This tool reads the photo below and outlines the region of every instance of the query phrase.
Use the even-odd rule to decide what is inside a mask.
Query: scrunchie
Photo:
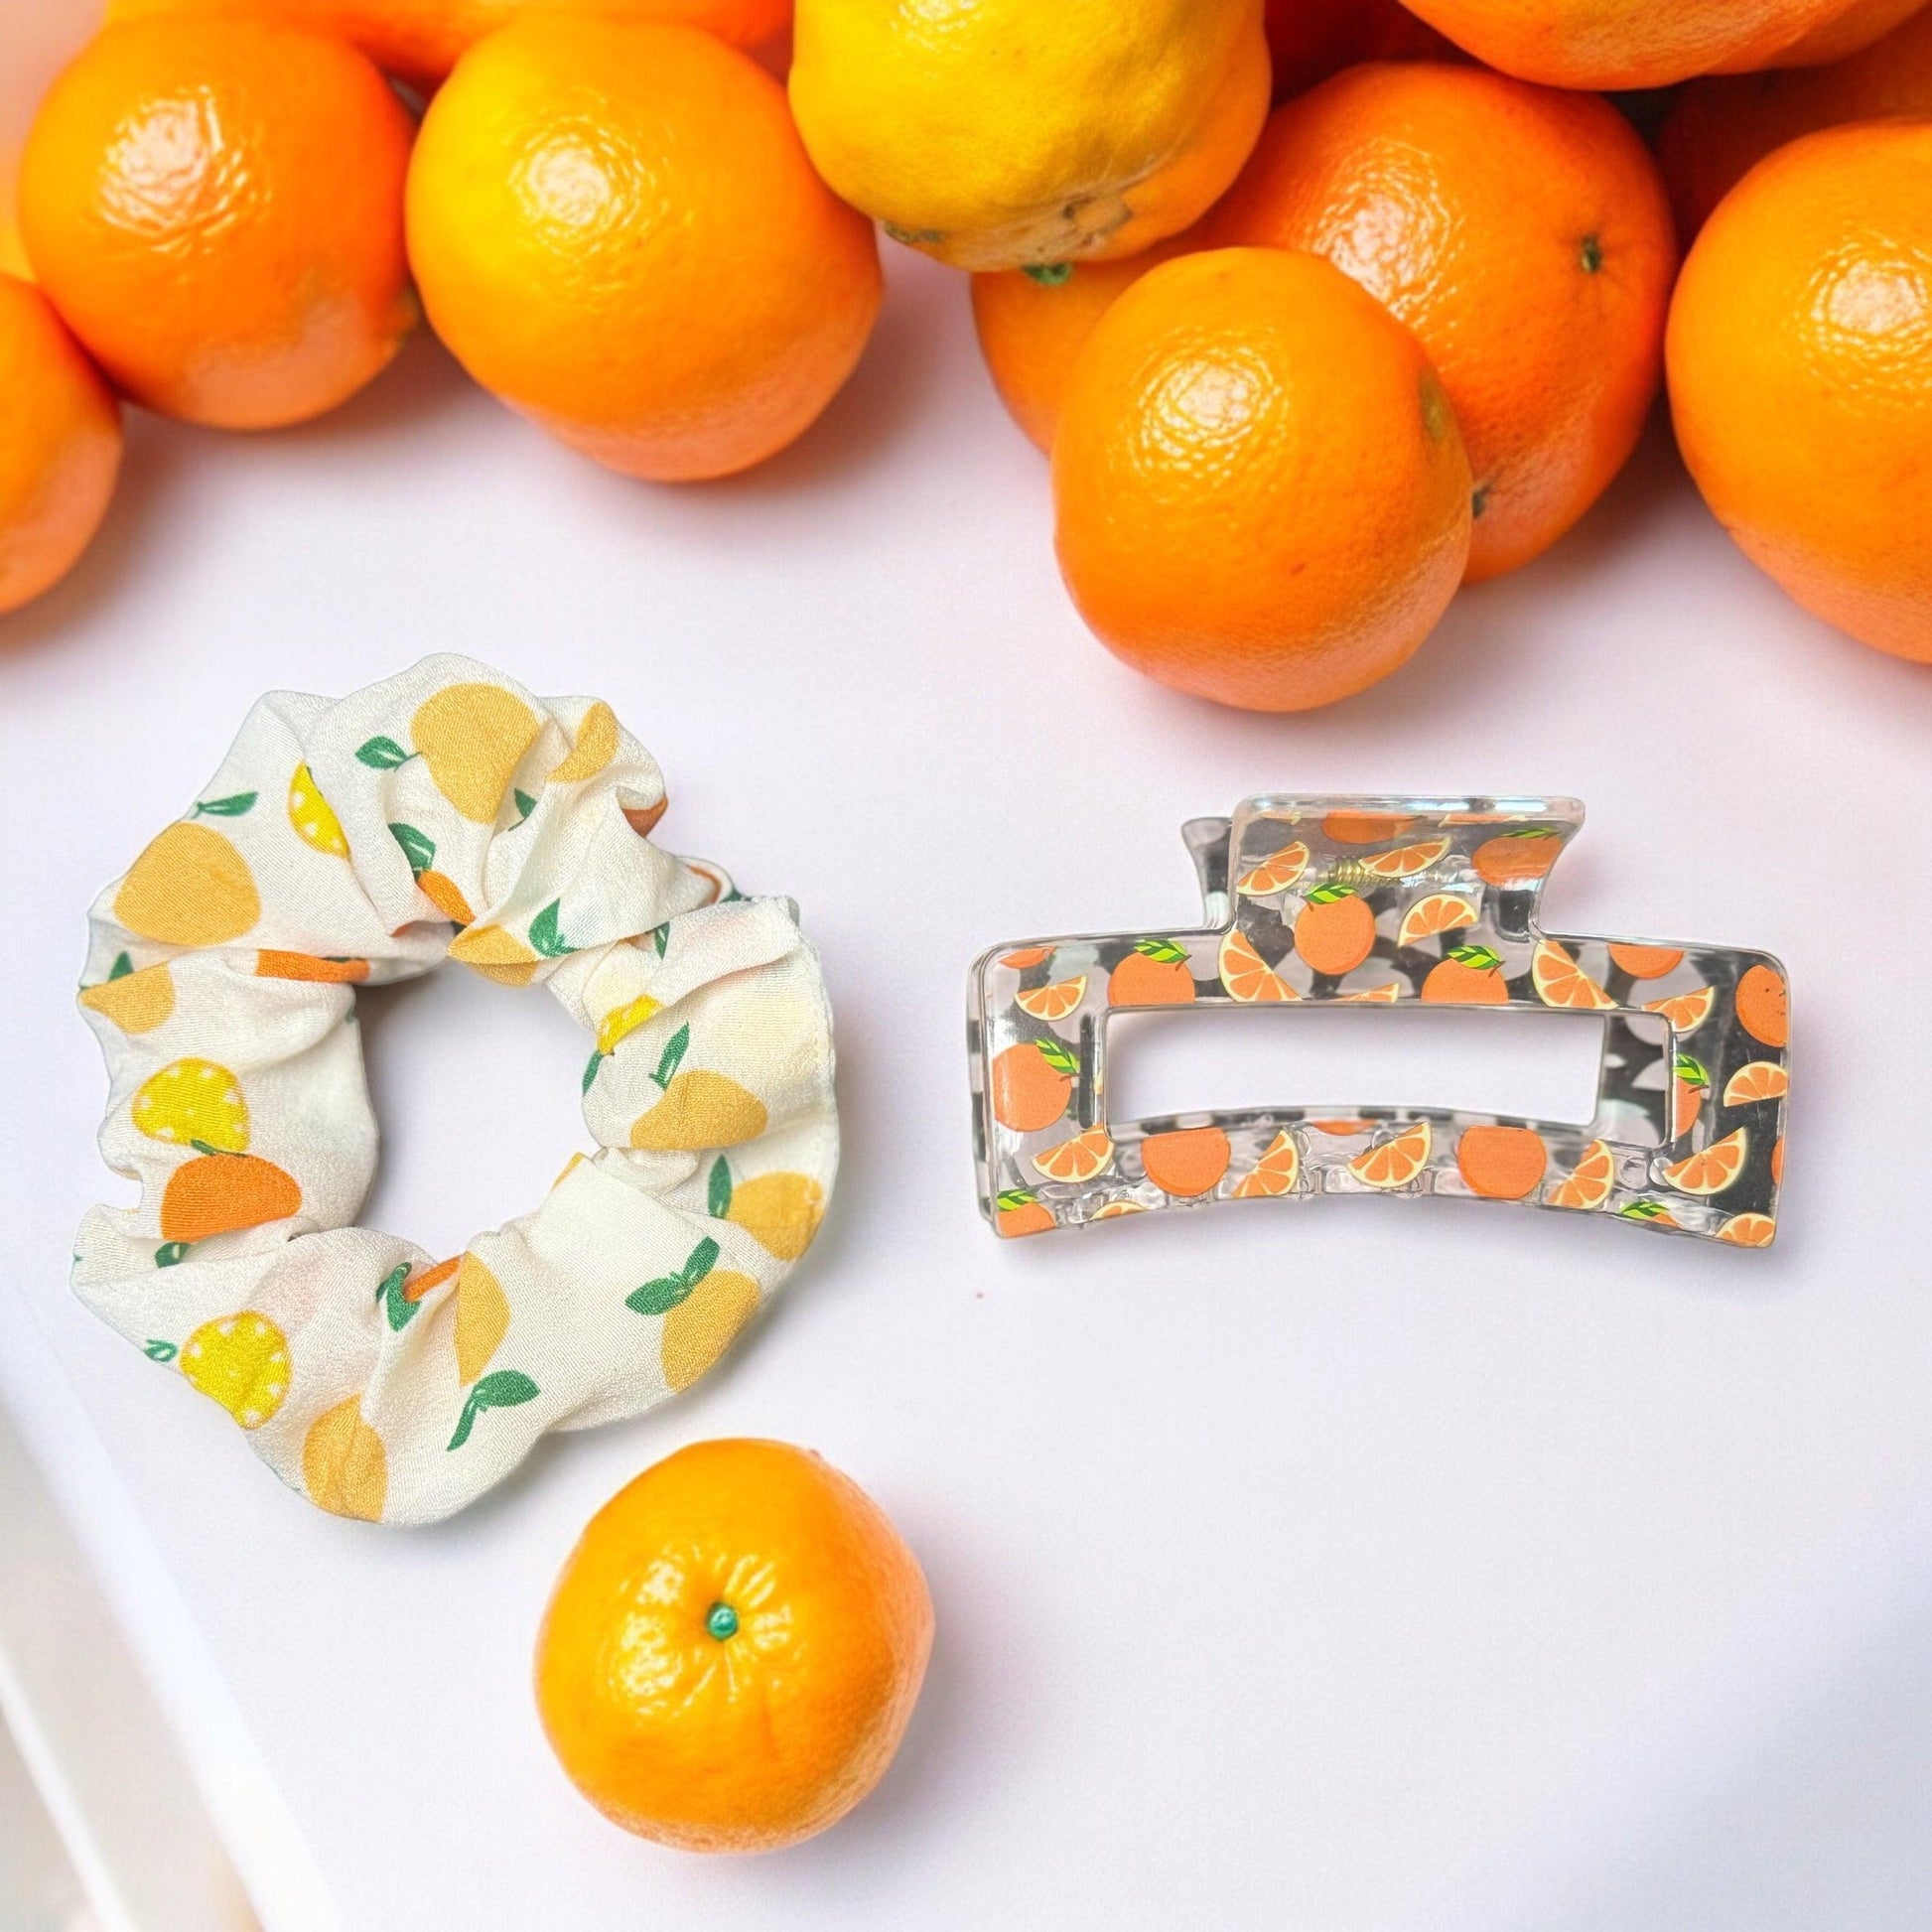
[[[96,1314],[230,1412],[269,1466],[327,1511],[396,1524],[432,1521],[460,1509],[507,1473],[545,1430],[585,1428],[637,1414],[699,1378],[780,1282],[815,1232],[838,1163],[829,1015],[820,973],[788,899],[740,897],[723,874],[649,843],[665,799],[660,769],[601,700],[535,698],[476,661],[442,654],[340,702],[283,692],[259,700],[209,787],[94,903],[81,1005],[102,1043],[112,1089],[99,1144],[109,1166],[143,1186],[137,1208],[92,1208],[77,1235],[73,1287]],[[425,974],[447,955],[507,986],[541,982],[595,1038],[582,1105],[599,1153],[574,1157],[541,1205],[441,1261],[401,1238],[352,1225],[374,1171],[378,1136],[364,1081],[353,989]]]

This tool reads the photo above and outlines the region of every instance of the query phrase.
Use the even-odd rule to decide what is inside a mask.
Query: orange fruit
[[[1078,1062],[1074,1054],[1057,1040],[1017,1043],[1004,1049],[993,1059],[991,1088],[994,1117],[1015,1132],[1034,1132],[1051,1125],[1064,1114]]]
[[[778,83],[746,56],[691,28],[551,14],[521,19],[466,53],[427,112],[408,179],[408,254],[432,324],[480,383],[572,447],[624,474],[661,481],[713,478],[746,469],[788,445],[816,419],[855,367],[877,314],[883,284],[872,225],[836,199],[812,171]]]
[[[1203,1127],[1150,1135],[1140,1144],[1143,1167],[1148,1178],[1170,1195],[1182,1198],[1196,1197],[1211,1192],[1227,1172],[1232,1155],[1226,1134],[1218,1128]]]
[[[173,1171],[165,1186],[159,1223],[164,1241],[192,1244],[210,1236],[284,1219],[302,1211],[302,1193],[297,1181],[278,1166],[252,1154],[217,1153],[199,1156]]]
[[[1090,1219],[1096,1222],[1149,1211],[1145,1204],[1128,1198],[1109,1200],[1096,1208]]]
[[[1452,842],[1449,837],[1441,837],[1382,852],[1356,862],[1361,872],[1379,879],[1401,880],[1411,878],[1437,864],[1450,849]]]
[[[1684,245],[1688,247],[1713,210],[1758,161],[1799,136],[1843,123],[1894,116],[1932,117],[1932,7],[1910,0],[1917,10],[1897,29],[1857,54],[1829,65],[1694,79],[1679,90],[1657,136],[1658,153]]]
[[[1782,1049],[1788,1042],[1788,994],[1786,982],[1778,972],[1763,964],[1754,964],[1739,978],[1734,997],[1737,1020],[1747,1033],[1763,1044]]]
[[[1563,535],[1602,492],[1630,453],[1660,384],[1663,325],[1677,255],[1666,196],[1650,154],[1625,119],[1603,100],[1542,88],[1467,66],[1417,64],[1358,67],[1276,111],[1240,179],[1201,227],[1205,244],[1310,249],[1340,266],[1411,328],[1436,366],[1460,426],[1472,474],[1475,515],[1466,575],[1475,582],[1524,565]]]
[[[1607,948],[1612,964],[1636,980],[1649,980],[1664,977],[1681,965],[1684,955],[1682,949],[1612,941]]]
[[[1323,835],[1337,844],[1366,845],[1400,837],[1419,822],[1411,816],[1337,809],[1326,813],[1320,823]]]
[[[1299,881],[1306,869],[1311,855],[1307,844],[1298,840],[1278,850],[1253,867],[1236,882],[1235,891],[1241,895],[1251,897],[1269,897],[1287,890]]]
[[[1582,970],[1567,949],[1555,941],[1545,939],[1538,942],[1532,956],[1532,983],[1545,1005],[1558,1008],[1611,1009],[1617,1004],[1597,983]]]
[[[1033,1166],[1045,1178],[1058,1182],[1080,1183],[1104,1173],[1114,1161],[1114,1148],[1105,1127],[1096,1127],[1034,1158]]]
[[[366,959],[322,957],[303,953],[269,949],[257,952],[255,976],[307,982],[351,984],[366,981],[371,967]]]
[[[1775,1223],[1772,1217],[1760,1213],[1748,1212],[1729,1217],[1718,1230],[1717,1239],[1745,1247],[1768,1247],[1775,1237]]]
[[[1540,1136],[1526,1127],[1483,1125],[1466,1128],[1457,1139],[1456,1159],[1459,1172],[1471,1191],[1486,1198],[1521,1200],[1534,1193],[1541,1184],[1547,1166],[1547,1150]]]
[[[1405,988],[1401,982],[1391,981],[1368,988],[1338,992],[1334,997],[1342,1003],[1374,1003],[1391,1004],[1398,1003],[1404,996]]]
[[[1277,100],[1303,92],[1341,69],[1363,62],[1454,58],[1457,50],[1397,0],[1268,0],[1265,21],[1273,67],[1274,92]]]
[[[1422,1172],[1428,1161],[1432,1145],[1431,1123],[1425,1120],[1416,1123],[1389,1140],[1373,1146],[1354,1157],[1348,1164],[1350,1173],[1365,1184],[1377,1188],[1393,1188],[1406,1185]]]
[[[1343,976],[1362,963],[1372,950],[1376,934],[1375,914],[1368,901],[1346,886],[1325,885],[1314,888],[1307,897],[1293,926],[1295,949],[1315,974]]]
[[[109,21],[180,15],[245,16],[276,21],[350,41],[381,69],[429,92],[473,44],[516,18],[553,9],[556,0],[108,0]],[[740,48],[759,48],[784,33],[790,22],[791,0],[581,0],[574,10],[613,18],[675,21],[703,29]]]
[[[0,614],[19,608],[57,583],[84,551],[104,517],[118,474],[123,444],[118,407],[109,390],[44,295],[30,283],[0,273]]]
[[[1607,1201],[1615,1185],[1617,1174],[1615,1156],[1605,1141],[1595,1140],[1587,1147],[1570,1173],[1552,1189],[1548,1197],[1549,1205],[1573,1209],[1594,1209]]]
[[[1240,1199],[1280,1197],[1295,1192],[1300,1176],[1300,1151],[1292,1135],[1284,1131],[1277,1133],[1253,1169],[1249,1170],[1230,1189],[1231,1197]]]
[[[1669,1183],[1681,1191],[1701,1195],[1716,1194],[1733,1184],[1742,1172],[1747,1152],[1747,1130],[1740,1128],[1675,1164],[1666,1165],[1662,1172]]]
[[[1846,12],[1849,0],[1404,0],[1416,14],[1486,65],[1528,79],[1571,88],[1627,89],[1657,87],[1722,68],[1763,67],[1803,37]]]
[[[158,19],[108,27],[58,77],[41,104],[21,159],[18,187],[21,237],[40,284],[104,371],[135,400],[166,413],[224,428],[264,428],[300,421],[337,406],[385,367],[416,317],[403,248],[401,197],[412,132],[411,119],[373,65],[348,45],[259,20]]]
[[[1850,5],[1841,2],[1838,9],[1783,48],[1766,65],[1777,68],[1834,64],[1880,41],[1925,5],[1927,0],[1850,0]],[[1758,62],[1727,63],[1725,72],[1752,71]]]
[[[1115,967],[1109,977],[1108,996],[1110,1006],[1162,1006],[1191,1003],[1196,997],[1186,950],[1171,939],[1144,939]]]
[[[1043,1022],[1054,1022],[1065,1018],[1078,1009],[1085,997],[1087,978],[1083,975],[1074,978],[1017,994],[1015,1003],[1029,1015]]]
[[[1788,1071],[1782,1064],[1770,1061],[1753,1061],[1737,1069],[1726,1082],[1722,1098],[1726,1107],[1747,1105],[1785,1097],[1789,1090]]]
[[[1932,398],[1932,123],[1896,121],[1834,128],[1796,140],[1758,165],[1712,215],[1690,254],[1673,303],[1668,340],[1671,398],[1680,449],[1706,500],[1740,549],[1803,607],[1867,644],[1920,662],[1932,659],[1932,465],[1925,462],[1926,426]]]
[[[1024,971],[1042,963],[1050,956],[1049,948],[1035,946],[1013,950],[1001,956],[999,963],[1018,971]]]
[[[1470,856],[1473,869],[1484,882],[1500,889],[1516,888],[1547,877],[1563,850],[1564,841],[1560,834],[1544,828],[1526,827],[1499,834],[1481,843]]]
[[[1659,1015],[1667,1020],[1676,1033],[1686,1034],[1696,1031],[1710,1016],[1717,999],[1716,989],[1708,985],[1672,997],[1644,1003],[1643,1011]]]
[[[1301,996],[1279,971],[1269,967],[1243,933],[1233,930],[1222,939],[1218,955],[1218,970],[1223,987],[1232,998],[1243,1003],[1277,1003],[1298,1000]]]
[[[1466,898],[1450,894],[1431,894],[1411,905],[1404,914],[1398,932],[1398,944],[1405,947],[1415,945],[1428,936],[1468,926],[1476,922],[1477,910]]]
[[[1054,1215],[1029,1190],[1017,1189],[1000,1192],[996,1205],[996,1226],[998,1234],[1007,1238],[1018,1238],[1049,1230],[1057,1225]]]
[[[1773,1146],[1769,1164],[1774,1183],[1781,1186],[1784,1146],[1784,1139],[1781,1135]]]
[[[694,1444],[643,1471],[595,1514],[560,1573],[535,1644],[535,1694],[545,1734],[568,1776],[593,1805],[622,1828],[660,1843],[706,1852],[759,1852],[798,1842],[832,1826],[876,1786],[893,1758],[918,1696],[933,1638],[932,1604],[918,1563],[881,1509],[852,1481],[814,1453],[776,1442],[730,1440]]]
[[[1314,256],[1245,248],[1186,255],[1152,270],[1116,301],[1082,349],[1067,394],[1051,460],[1060,567],[1077,608],[1106,646],[1138,670],[1181,690],[1254,710],[1296,710],[1331,702],[1375,683],[1415,652],[1453,594],[1467,553],[1468,470],[1453,416],[1416,340],[1343,275]]]
[[[1450,948],[1425,978],[1420,996],[1425,1002],[1465,1004],[1506,1005],[1510,998],[1501,968],[1502,960],[1492,949],[1477,943]]]

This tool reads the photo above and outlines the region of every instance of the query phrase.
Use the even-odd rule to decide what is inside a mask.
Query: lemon
[[[149,1138],[228,1154],[240,1154],[248,1148],[249,1114],[235,1074],[217,1063],[201,1058],[184,1058],[161,1068],[138,1089],[132,1104],[132,1118],[138,1130]]]
[[[239,937],[253,927],[260,915],[260,897],[246,862],[228,839],[208,827],[183,820],[169,826],[144,849],[119,886],[113,907],[115,918],[131,931],[157,942],[185,946],[218,945]]]
[[[352,1396],[318,1417],[305,1438],[302,1456],[304,1482],[314,1503],[333,1514],[369,1521],[379,1521],[386,1498],[386,1451],[379,1434],[362,1419],[358,1398]]]
[[[296,767],[288,788],[287,809],[291,824],[303,842],[321,854],[348,859],[349,850],[337,815],[317,786],[309,766],[304,762]]]
[[[600,1054],[609,1055],[621,1040],[659,1011],[660,1003],[649,995],[641,995],[607,1014],[598,1028],[597,1044]]]
[[[697,1381],[720,1357],[758,1310],[760,1293],[750,1277],[730,1271],[716,1271],[707,1276],[696,1289],[664,1316],[661,1341],[663,1370],[668,1387],[678,1392]]]
[[[450,956],[487,978],[502,984],[518,986],[527,984],[534,978],[539,956],[527,945],[499,925],[469,926],[459,934],[450,947]]]
[[[813,1240],[824,1212],[824,1191],[818,1180],[798,1173],[772,1172],[737,1183],[726,1218],[751,1233],[766,1250],[780,1260],[794,1261]]]
[[[181,1372],[193,1386],[224,1408],[244,1430],[253,1430],[267,1423],[281,1407],[289,1386],[292,1370],[285,1337],[275,1323],[257,1312],[245,1311],[205,1322],[192,1333],[180,1353]]]
[[[512,693],[494,684],[472,682],[443,687],[413,713],[410,730],[412,742],[442,793],[465,818],[486,825],[493,823],[521,759],[542,729],[538,717]]]
[[[509,1327],[510,1315],[509,1304],[494,1274],[472,1253],[465,1253],[458,1272],[456,1292],[455,1343],[461,1383],[468,1386],[482,1375]]]
[[[582,721],[573,750],[549,774],[549,782],[566,783],[581,782],[595,776],[609,764],[619,746],[620,728],[615,714],[608,704],[600,700],[593,703]]]
[[[96,985],[82,989],[78,997],[81,1006],[101,1014],[124,1033],[133,1035],[152,1031],[171,1018],[176,1007],[173,980],[166,962],[137,971],[123,971]],[[125,968],[127,961],[123,954],[118,964]]]
[[[1191,223],[1231,184],[1257,139],[1267,114],[1271,79],[1261,0],[797,0],[790,93],[798,128],[820,174],[840,196],[884,222],[895,235],[958,267],[984,271],[1133,254]]]
[[[633,1122],[629,1138],[632,1148],[662,1151],[689,1150],[736,1145],[763,1134],[768,1120],[765,1106],[735,1080],[704,1069],[678,1073],[670,1082],[662,1099]]]

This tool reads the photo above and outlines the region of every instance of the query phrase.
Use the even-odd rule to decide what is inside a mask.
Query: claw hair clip
[[[1038,939],[996,946],[973,969],[968,1028],[982,1210],[1005,1237],[1212,1201],[1369,1193],[1476,1198],[1615,1216],[1631,1225],[1762,1248],[1775,1236],[1787,1088],[1787,981],[1774,958],[1737,949],[1545,933],[1536,918],[1544,883],[1584,816],[1572,798],[1260,797],[1182,828],[1205,897],[1198,930]],[[1601,1017],[1604,1038],[1593,1117],[1587,1126],[1441,1109],[1346,1105],[1204,1112],[1114,1122],[1105,1113],[1109,1014],[1122,1010],[1326,1002],[1575,1011]]]

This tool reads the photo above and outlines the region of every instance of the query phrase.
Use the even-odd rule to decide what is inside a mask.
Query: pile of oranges
[[[714,479],[764,461],[814,422],[864,353],[882,296],[879,232],[970,273],[974,319],[994,381],[1023,430],[1051,455],[1059,561],[1075,606],[1113,652],[1167,684],[1238,707],[1302,710],[1363,690],[1417,651],[1459,587],[1522,567],[1559,540],[1618,473],[1666,380],[1684,460],[1737,544],[1805,606],[1872,646],[1929,662],[1932,653],[1932,5],[1913,0],[111,0],[108,25],[54,83],[28,136],[17,187],[19,236],[35,281],[0,277],[0,610],[38,596],[74,562],[108,508],[119,452],[118,399],[225,430],[273,429],[332,409],[380,372],[421,315],[484,389],[598,463],[660,483]]]

